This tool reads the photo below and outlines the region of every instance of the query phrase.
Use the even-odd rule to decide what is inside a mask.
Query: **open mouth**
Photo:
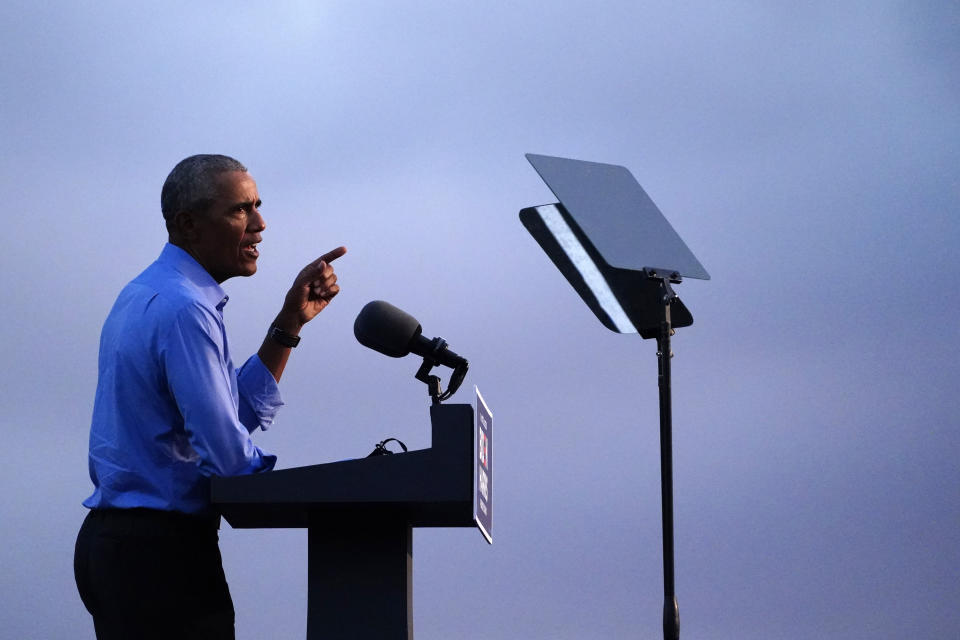
[[[255,259],[259,256],[259,252],[257,248],[257,243],[251,243],[242,247],[242,253],[248,257]]]

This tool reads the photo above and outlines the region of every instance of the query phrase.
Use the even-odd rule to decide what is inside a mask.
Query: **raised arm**
[[[292,337],[298,336],[303,326],[321,312],[340,291],[336,274],[330,263],[347,253],[347,248],[342,246],[326,253],[302,269],[285,297],[283,307],[276,317],[271,327],[277,327],[286,335]],[[258,356],[279,383],[292,348],[282,344],[268,333],[258,352]]]

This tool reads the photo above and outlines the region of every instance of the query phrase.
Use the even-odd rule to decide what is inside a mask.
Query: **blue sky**
[[[0,473],[6,492],[0,519],[0,623],[11,637],[93,638],[93,629],[72,584],[72,547],[87,495],[86,448],[100,326],[119,289],[158,254],[165,238],[159,210],[159,186],[174,163],[193,152],[227,153],[241,159],[257,179],[267,222],[258,275],[228,282],[227,320],[233,353],[253,353],[301,264],[342,243],[351,250],[337,265],[344,292],[307,330],[281,384],[287,404],[273,429],[256,440],[287,468],[362,455],[388,435],[417,448],[429,446],[427,405],[413,359],[391,360],[359,346],[352,336],[352,319],[368,300],[385,299],[408,311],[472,362],[459,402],[477,385],[494,413],[497,499],[492,547],[471,530],[416,530],[414,545],[415,628],[418,638],[659,638],[662,601],[655,345],[603,329],[521,226],[516,212],[554,199],[523,157],[528,152],[627,165],[714,278],[677,287],[696,321],[673,339],[677,586],[683,638],[942,638],[960,635],[960,496],[958,372],[960,96],[960,9],[948,2],[759,3],[507,2],[31,3],[14,0],[0,6],[0,176],[7,206],[7,231],[0,266],[6,282],[2,413],[9,456]],[[306,532],[225,529],[220,544],[237,611],[237,638],[303,637],[306,611]]]

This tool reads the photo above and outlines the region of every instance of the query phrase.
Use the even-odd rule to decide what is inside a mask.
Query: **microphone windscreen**
[[[384,301],[372,301],[365,305],[354,322],[354,332],[358,341],[365,346],[390,357],[402,357],[408,355],[410,351],[409,346],[413,338],[421,332],[421,326],[416,319],[402,310]]]

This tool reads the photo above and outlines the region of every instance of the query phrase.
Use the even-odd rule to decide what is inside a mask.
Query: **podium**
[[[383,640],[412,639],[412,528],[417,527],[476,527],[474,512],[474,414],[471,404],[435,404],[430,408],[432,437],[429,449],[240,476],[212,478],[211,495],[213,505],[234,528],[308,528],[308,639],[373,638]]]

